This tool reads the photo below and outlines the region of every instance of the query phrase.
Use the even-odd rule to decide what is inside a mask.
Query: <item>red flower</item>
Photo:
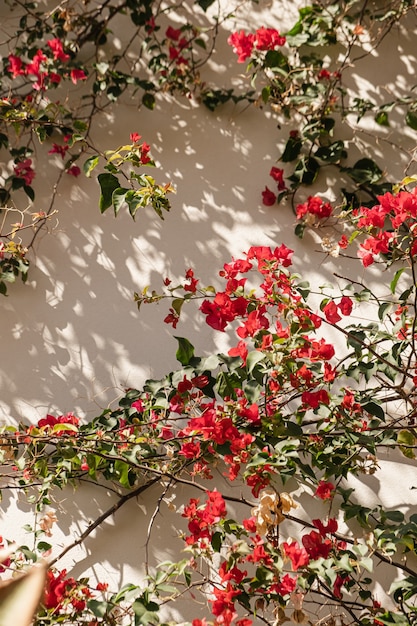
[[[326,69],[321,69],[317,76],[318,79],[321,80],[329,80],[331,77],[331,73]]]
[[[320,535],[324,537],[325,535],[329,533],[331,534],[337,532],[338,528],[338,523],[336,519],[332,518],[330,518],[325,526],[321,520],[317,519],[313,519],[312,522],[314,525],[319,531]]]
[[[264,191],[262,193],[262,201],[265,206],[273,206],[275,203],[277,199],[276,195],[266,186]]]
[[[249,336],[253,337],[259,330],[263,329],[267,329],[269,326],[269,320],[263,314],[266,308],[262,307],[250,312],[247,319],[242,326],[237,329],[237,335],[243,339]]]
[[[108,588],[108,583],[105,583],[99,582],[96,587],[97,591],[106,591]]]
[[[298,542],[294,542],[290,543],[284,542],[282,546],[284,553],[291,561],[293,569],[296,571],[300,568],[309,564],[310,558],[307,552],[304,547],[299,546]]]
[[[332,498],[333,491],[335,490],[335,486],[333,483],[324,481],[320,481],[318,485],[314,495],[323,500],[327,500]]]
[[[344,295],[341,299],[340,304],[339,302],[338,307],[341,313],[346,316],[350,315],[352,311],[353,307],[353,303],[351,298]]]
[[[255,38],[253,34],[246,35],[242,29],[240,33],[236,32],[231,34],[226,42],[233,47],[233,51],[238,55],[238,63],[243,63],[247,58],[251,56],[253,49]]]
[[[297,579],[292,577],[287,573],[281,579],[278,584],[276,583],[271,587],[270,592],[277,593],[282,596],[288,595],[294,591],[297,585]]]
[[[55,575],[50,569],[47,573],[47,581],[46,592],[44,600],[44,608],[57,610],[61,607],[63,602],[68,595],[76,586],[76,581],[72,578],[65,579],[66,571],[65,569]]]
[[[306,203],[298,205],[296,208],[296,215],[297,219],[301,219],[308,213],[316,216],[320,219],[326,218],[331,215],[333,210],[331,205],[325,202],[317,196],[309,196]]]
[[[323,309],[323,313],[324,313],[327,321],[333,324],[336,323],[341,320],[341,317],[338,311],[338,308],[334,301],[331,300],[325,305]]]
[[[348,237],[347,239],[346,235],[342,235],[341,239],[339,240],[338,244],[341,249],[346,249],[349,244]]]
[[[17,77],[17,76],[25,74],[25,71],[23,67],[23,63],[21,58],[15,55],[11,54],[8,56],[9,66],[7,69],[12,75],[13,78]]]
[[[59,60],[65,62],[70,59],[70,55],[65,53],[63,49],[63,45],[61,41],[57,38],[55,38],[46,42],[49,47],[53,53],[54,60]]]
[[[329,405],[330,399],[327,390],[322,389],[318,391],[306,391],[302,393],[301,399],[304,405],[305,405],[312,409],[317,409],[320,404]]]
[[[192,442],[183,443],[180,450],[179,450],[178,454],[190,459],[199,458],[201,451],[200,442]]]
[[[286,38],[279,33],[276,29],[270,28],[261,27],[256,31],[255,40],[255,45],[256,49],[261,50],[272,50],[279,46],[283,46],[286,42]]]
[[[240,297],[232,300],[228,294],[222,292],[218,292],[213,301],[204,300],[199,309],[206,315],[206,323],[216,330],[224,331],[228,323],[232,321],[237,317],[246,314],[247,304],[246,298]]]
[[[48,152],[48,154],[58,154],[64,159],[67,151],[69,147],[68,145],[62,146],[59,145],[55,143],[53,143],[51,148]]]
[[[164,322],[168,324],[172,324],[174,330],[177,326],[179,320],[179,316],[173,308],[170,308],[169,311],[168,315],[164,318]]]
[[[273,166],[270,171],[270,175],[274,180],[274,181],[278,183],[278,190],[282,190],[286,189],[286,185],[283,177],[284,173],[284,170]]]
[[[72,176],[77,177],[81,174],[81,169],[76,165],[71,165],[66,171],[66,173]]]
[[[167,38],[168,38],[174,41],[177,41],[181,35],[181,29],[175,29],[171,26],[169,26],[166,30],[165,34]]]
[[[33,161],[30,159],[25,159],[25,160],[17,163],[14,167],[15,175],[19,178],[23,178],[25,185],[30,185],[35,177],[35,173],[31,166]]]
[[[331,540],[327,539],[323,539],[320,533],[313,530],[309,534],[302,536],[302,542],[307,552],[311,559],[316,560],[321,557],[325,559],[328,557],[330,552],[332,548],[332,544]]]
[[[141,157],[141,163],[144,165],[150,162],[151,160],[150,156],[148,154],[150,150],[150,145],[145,142],[144,141],[141,147],[141,154],[140,159]]]
[[[192,269],[188,269],[186,273],[186,277],[190,282],[189,284],[185,284],[184,286],[184,290],[188,292],[195,293],[197,289],[198,279],[194,279],[194,273]]]
[[[84,70],[78,68],[74,68],[70,70],[70,75],[71,81],[75,84],[77,84],[78,80],[85,80],[87,79],[87,75],[85,74]]]

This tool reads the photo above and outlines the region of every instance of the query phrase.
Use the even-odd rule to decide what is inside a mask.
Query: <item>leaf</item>
[[[256,365],[264,359],[264,355],[262,352],[258,351],[255,350],[250,352],[247,357],[246,364],[248,372],[249,373],[251,373]]]
[[[389,121],[388,115],[386,111],[381,111],[376,114],[375,119],[376,123],[383,126],[390,126]]]
[[[360,565],[369,572],[373,573],[373,561],[371,557],[364,557],[359,561],[359,565]]]
[[[108,173],[103,173],[98,175],[98,181],[100,185],[101,191],[99,202],[99,207],[102,214],[112,205],[112,200],[113,192],[120,187],[118,179],[112,174]]]
[[[376,403],[372,401],[370,401],[363,405],[362,404],[362,408],[370,414],[378,418],[383,421],[385,421],[385,415],[384,411],[381,406]]]
[[[341,172],[346,172],[357,184],[373,184],[378,182],[382,176],[382,171],[376,163],[372,159],[364,158],[356,162],[353,167],[341,168]]]
[[[179,345],[176,354],[177,359],[181,364],[185,366],[189,364],[194,355],[194,347],[186,338],[178,337],[174,337],[178,342]]]
[[[154,95],[148,92],[146,92],[143,96],[142,98],[142,102],[145,107],[151,110],[154,110],[156,101]]]
[[[83,166],[83,170],[85,175],[90,178],[92,172],[98,164],[99,162],[99,155],[95,155],[87,159]]]
[[[407,125],[414,130],[417,130],[417,113],[413,111],[409,110],[406,115],[405,121],[406,120]]]
[[[392,294],[395,294],[396,287],[400,277],[405,270],[407,268],[403,267],[396,271],[395,275],[393,279],[390,284],[390,289]]]
[[[51,433],[54,434],[55,432],[70,431],[78,433],[78,428],[76,425],[69,423],[58,423],[53,426]]]
[[[207,11],[207,9],[216,1],[214,0],[196,0],[196,4],[197,4],[204,10],[202,11]]]
[[[88,608],[89,608],[96,617],[102,618],[106,615],[109,605],[106,601],[99,601],[94,599],[90,599],[87,603]]]
[[[298,134],[295,138],[290,136],[287,142],[283,153],[280,159],[284,162],[290,162],[294,160],[299,156],[302,146],[302,141]]]
[[[124,203],[126,199],[126,194],[131,190],[124,188],[116,188],[112,195],[112,202],[114,209],[115,217],[118,213],[121,207]]]

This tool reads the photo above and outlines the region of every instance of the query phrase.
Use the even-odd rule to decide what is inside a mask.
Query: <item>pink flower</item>
[[[262,193],[262,201],[265,206],[272,206],[276,203],[277,198],[273,191],[272,191],[266,186],[264,191]]]

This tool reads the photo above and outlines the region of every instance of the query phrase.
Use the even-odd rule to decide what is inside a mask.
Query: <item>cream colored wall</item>
[[[134,100],[116,105],[101,118],[94,131],[96,142],[105,150],[126,142],[131,131],[139,132],[152,147],[152,153],[160,165],[154,176],[160,181],[171,180],[178,190],[172,201],[172,210],[163,223],[148,209],[137,215],[136,223],[122,210],[116,220],[110,211],[102,216],[98,209],[98,186],[94,180],[66,178],[58,191],[58,212],[49,232],[38,241],[27,285],[16,283],[2,302],[1,345],[0,420],[37,420],[47,413],[59,414],[71,411],[86,420],[113,404],[125,387],[139,387],[147,377],[159,377],[175,366],[176,343],[164,322],[166,305],[143,307],[138,313],[132,295],[147,285],[159,289],[165,276],[179,277],[191,266],[204,283],[216,283],[216,276],[223,263],[254,245],[276,245],[282,242],[295,250],[295,268],[316,285],[333,279],[332,273],[362,272],[357,265],[349,267],[339,259],[327,261],[311,238],[299,241],[293,234],[294,216],[287,206],[263,207],[260,192],[270,181],[268,174],[278,155],[276,121],[253,107],[242,110],[229,105],[212,113],[188,101],[160,97],[155,111],[139,110]],[[82,547],[69,553],[62,564],[79,576],[85,572],[108,577],[112,585],[136,578],[143,569],[147,529],[160,489],[154,488],[152,496],[132,502],[105,523]],[[55,506],[59,520],[53,539],[58,551],[115,499],[104,489],[83,487],[76,495],[70,489],[58,494]],[[363,488],[371,500],[409,509],[417,505],[415,467],[412,463],[398,463],[390,456],[381,463],[381,472],[367,479]],[[226,347],[228,336],[215,337],[191,304],[174,334],[188,337],[200,352]],[[152,561],[168,558],[176,543],[178,518],[164,503],[152,534]],[[282,16],[295,11],[293,2],[272,0],[239,15],[235,24],[257,26],[274,24],[282,28]],[[14,494],[4,493],[0,535],[20,540],[25,536],[19,529],[22,516]],[[222,31],[220,51],[209,69],[219,82],[244,71],[225,42],[228,32]],[[396,32],[369,64],[369,86],[372,90],[374,69],[383,65],[387,82],[395,80],[392,48],[399,45]],[[50,163],[39,154],[38,163],[42,171],[36,182],[36,210],[44,209],[51,194]],[[400,38],[405,69],[414,65],[415,59],[410,32]],[[393,153],[389,145],[379,141],[375,147],[376,156],[384,154],[391,168]],[[396,154],[396,171],[401,175],[408,157]],[[181,489],[176,490],[175,503],[184,500]],[[283,129],[280,140],[284,141],[288,129]],[[408,149],[415,142],[410,132]],[[187,602],[178,608],[180,614]]]

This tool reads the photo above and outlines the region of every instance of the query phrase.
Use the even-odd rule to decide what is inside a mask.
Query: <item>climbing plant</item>
[[[191,626],[301,623],[320,624],[415,624],[417,620],[417,514],[363,501],[349,479],[378,473],[381,452],[392,449],[413,463],[416,449],[416,278],[415,273],[417,198],[411,151],[398,150],[405,168],[403,180],[394,180],[386,165],[375,162],[362,122],[372,117],[377,129],[393,125],[401,145],[401,130],[417,130],[413,89],[382,102],[368,100],[347,85],[353,65],[358,73],[361,60],[377,50],[393,28],[402,29],[413,17],[413,2],[323,2],[301,8],[295,25],[286,32],[262,23],[251,31],[227,29],[233,17],[215,2],[201,0],[193,5],[198,20],[192,25],[181,8],[150,1],[64,3],[46,12],[34,3],[10,2],[15,31],[3,41],[1,144],[5,160],[1,192],[3,218],[0,291],[6,294],[6,283],[27,275],[29,251],[56,209],[54,197],[64,175],[97,177],[99,211],[127,209],[132,216],[149,204],[160,218],[169,207],[170,182],[159,184],[147,173],[154,164],[149,143],[134,129],[123,145],[97,149],[90,135],[97,116],[127,95],[148,109],[163,105],[164,93],[195,99],[211,111],[227,104],[256,106],[290,129],[269,173],[276,187],[262,191],[263,204],[288,212],[284,201],[293,205],[297,236],[314,227],[327,254],[349,256],[364,270],[361,280],[337,275],[334,286],[310,286],[300,272],[292,250],[283,243],[273,247],[254,246],[223,265],[219,272],[224,288],[205,287],[191,267],[179,283],[170,278],[133,295],[138,306],[168,303],[165,322],[176,331],[178,368],[160,380],[148,380],[141,389],[127,389],[117,404],[88,422],[72,413],[45,416],[33,425],[9,422],[0,427],[4,490],[18,490],[34,512],[27,545],[17,545],[2,563],[5,580],[41,561],[49,564],[44,596],[33,620],[36,626],[59,624],[175,624],[169,607],[191,597],[198,600]],[[156,517],[180,486],[187,486],[193,494],[177,508],[178,558],[153,566],[146,561],[144,578],[113,590],[105,580],[77,579],[61,565],[62,559],[135,497],[158,493],[145,544],[151,543]],[[54,543],[54,529],[60,514],[54,505],[56,493],[69,485],[80,490],[85,482],[111,489],[115,502],[61,548]],[[229,331],[237,338],[227,354],[197,355],[183,328],[182,311],[194,303],[215,333]],[[252,79],[250,87],[206,84],[203,69],[223,35]],[[37,161],[47,156],[59,162],[49,208],[36,206]],[[337,172],[339,182],[331,199],[324,194],[328,172]],[[369,266],[384,269],[384,287],[373,288]],[[388,570],[389,586],[381,593],[375,587],[381,564]],[[356,138],[361,136],[362,156],[354,156]],[[117,36],[123,40],[123,48],[112,51]],[[321,514],[309,515],[312,503]],[[212,479],[221,475],[221,488]]]

